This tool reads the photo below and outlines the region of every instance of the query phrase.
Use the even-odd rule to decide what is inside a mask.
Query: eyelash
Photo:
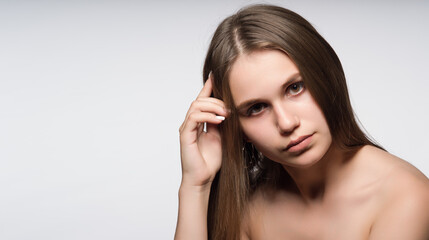
[[[286,95],[289,97],[297,96],[298,95],[305,89],[303,81],[299,81],[291,84],[286,88]],[[268,105],[265,103],[257,103],[248,108],[248,109],[246,112],[246,116],[251,116],[256,115],[264,109]],[[292,88],[296,88],[299,90],[292,90]],[[260,108],[257,112],[253,112],[259,108]],[[294,92],[289,92],[291,91],[296,91]]]
[[[260,107],[264,107],[265,108],[267,104],[263,103],[257,103],[255,104],[250,107],[249,108],[246,112],[246,116],[251,116],[256,114],[260,112],[261,111],[263,110],[256,111],[256,113],[252,112],[256,109]]]
[[[300,94],[304,89],[304,82],[302,81],[297,81],[299,82],[295,82],[290,85],[286,88],[286,93],[290,95],[287,96],[294,96]],[[298,89],[296,93],[293,93],[289,94],[288,91],[289,91],[293,88],[291,87],[299,87],[299,91]]]

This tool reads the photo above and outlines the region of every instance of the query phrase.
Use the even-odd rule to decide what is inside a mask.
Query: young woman
[[[359,127],[354,117],[349,98],[345,78],[340,61],[331,47],[304,18],[293,12],[279,7],[266,5],[255,5],[243,9],[223,21],[216,30],[206,57],[203,76],[206,82],[198,97],[192,104],[180,129],[181,158],[182,162],[182,181],[179,193],[179,213],[175,239],[366,239],[383,240],[388,239],[429,240],[429,180],[412,165],[388,153],[366,136]]]

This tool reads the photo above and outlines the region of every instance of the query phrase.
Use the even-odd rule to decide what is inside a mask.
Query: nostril
[[[293,132],[300,124],[299,120],[297,116],[282,116],[284,117],[279,117],[278,120],[277,124],[279,131],[283,134],[287,135]]]
[[[298,127],[300,123],[299,118],[292,109],[288,108],[290,107],[285,106],[284,101],[273,105],[273,110],[276,124],[278,129],[281,134],[286,134],[286,135],[291,133]]]

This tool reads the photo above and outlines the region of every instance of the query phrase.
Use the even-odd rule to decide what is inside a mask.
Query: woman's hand
[[[221,139],[217,125],[221,123],[228,113],[222,100],[210,97],[212,90],[212,80],[210,74],[208,79],[204,85],[196,100],[192,103],[187,113],[184,121],[180,128],[181,161],[182,165],[182,186],[194,187],[201,187],[210,186],[215,176],[221,165],[222,155]],[[207,132],[203,132],[203,126],[206,121],[207,125]]]

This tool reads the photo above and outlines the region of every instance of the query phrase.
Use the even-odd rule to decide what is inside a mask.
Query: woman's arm
[[[208,201],[210,190],[210,186],[199,188],[188,188],[181,185],[179,192],[179,211],[177,227],[175,238],[176,240],[181,239],[207,239],[207,213]],[[249,240],[247,229],[247,224],[246,226],[242,226],[240,234],[240,240]]]
[[[200,187],[184,186],[182,185],[179,190],[179,209],[177,227],[176,232],[175,239],[207,239],[207,216],[208,200],[210,192],[210,187]]]
[[[217,127],[227,115],[227,111],[224,104],[221,100],[210,97],[212,90],[212,81],[210,76],[197,98],[191,105],[186,116],[185,120],[180,128],[180,137],[182,172],[182,180],[179,192],[179,211],[175,239],[207,239],[207,216],[208,202],[211,184],[216,174],[220,168],[222,159],[221,138]],[[207,132],[203,130],[203,123],[207,123]]]

